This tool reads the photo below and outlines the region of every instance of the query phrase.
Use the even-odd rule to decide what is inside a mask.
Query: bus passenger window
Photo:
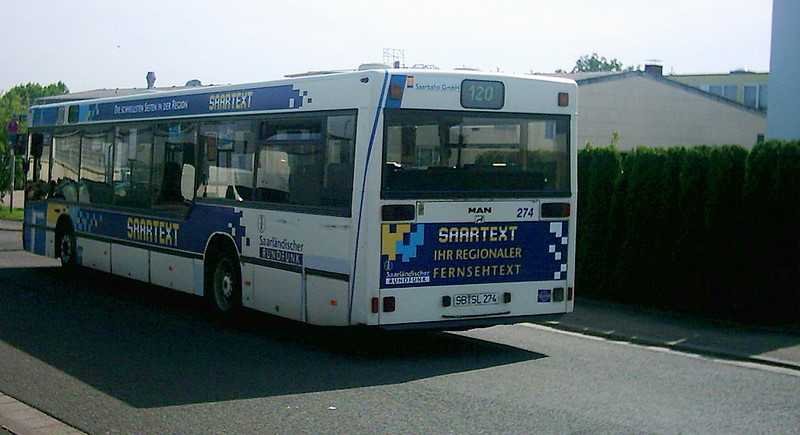
[[[306,115],[269,118],[262,123],[260,137],[262,144],[259,152],[255,199],[262,202],[312,207],[316,209],[328,209],[349,215],[352,193],[355,128],[355,114],[330,115],[332,116]]]
[[[153,131],[150,126],[129,126],[118,128],[114,158],[113,178],[114,204],[123,206],[141,208],[149,208],[151,204],[151,174]]]
[[[256,122],[252,120],[240,120],[242,121],[210,122],[201,124],[199,134],[200,149],[204,154],[200,168],[199,186],[197,190],[197,197],[228,199],[238,201],[252,200],[254,157],[255,153],[256,127]]]
[[[59,131],[53,139],[53,149],[52,174],[51,178],[55,183],[55,188],[53,192],[53,197],[63,199],[70,202],[76,202],[78,194],[77,182],[78,178],[79,163],[81,136],[79,130]]]
[[[35,179],[37,179],[46,182],[50,181],[51,153],[53,137],[50,133],[42,133],[42,143],[41,156],[39,159],[39,163],[34,167],[39,171],[34,173]]]
[[[194,197],[195,185],[195,170],[197,150],[197,125],[190,123],[161,124],[156,128],[154,138],[153,164],[152,183],[153,181],[152,200],[156,208],[178,211],[184,211]]]
[[[30,165],[27,173],[26,194],[26,198],[32,200],[40,200],[46,198],[49,193],[49,180],[50,156],[52,137],[48,132],[36,132],[31,134],[30,145]]]
[[[112,156],[114,135],[111,129],[92,129],[83,132],[81,144],[81,165],[78,201],[82,203],[101,204],[111,204],[113,200],[112,167]]]

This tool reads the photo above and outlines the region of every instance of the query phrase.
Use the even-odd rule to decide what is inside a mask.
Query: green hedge
[[[639,148],[625,154],[613,148],[587,148],[579,154],[579,191],[576,284],[581,293],[596,297],[746,321],[797,321],[800,317],[800,142],[769,142],[755,146],[750,152],[735,146],[709,147]]]

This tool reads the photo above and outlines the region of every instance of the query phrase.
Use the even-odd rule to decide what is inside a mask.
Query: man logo
[[[264,217],[263,215],[259,215],[258,224],[259,231],[260,233],[264,233],[265,228]]]
[[[469,207],[468,209],[468,213],[471,214],[491,214],[492,212],[492,208],[490,207]]]
[[[475,223],[481,224],[479,223],[484,223],[485,219],[486,218],[482,215],[476,215],[475,218]]]

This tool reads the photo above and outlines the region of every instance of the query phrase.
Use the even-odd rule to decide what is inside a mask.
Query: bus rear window
[[[385,114],[383,192],[383,198],[443,198],[464,197],[475,198],[537,196],[568,196],[570,192],[569,115],[533,115],[521,114],[395,109],[386,109]]]

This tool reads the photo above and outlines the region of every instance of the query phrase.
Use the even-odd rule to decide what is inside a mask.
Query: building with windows
[[[766,113],[756,108],[708,91],[662,76],[660,66],[648,65],[645,71],[580,73],[574,74],[552,74],[575,80],[579,86],[578,97],[578,143],[582,146],[590,144],[602,146],[610,144],[615,136],[619,149],[631,149],[640,145],[663,147],[681,145],[724,145],[731,144],[751,147],[763,138],[766,131]]]
[[[768,83],[773,90],[773,96],[768,121],[768,138],[794,140],[800,139],[800,82],[798,78],[800,74],[800,43],[800,3],[796,0],[773,0],[773,13],[770,68],[772,72]]]
[[[734,70],[729,73],[693,74],[671,74],[667,78],[701,89],[705,91],[740,103],[752,108],[756,108],[763,111],[767,111],[768,101],[768,92],[769,72],[755,72],[743,70]]]

